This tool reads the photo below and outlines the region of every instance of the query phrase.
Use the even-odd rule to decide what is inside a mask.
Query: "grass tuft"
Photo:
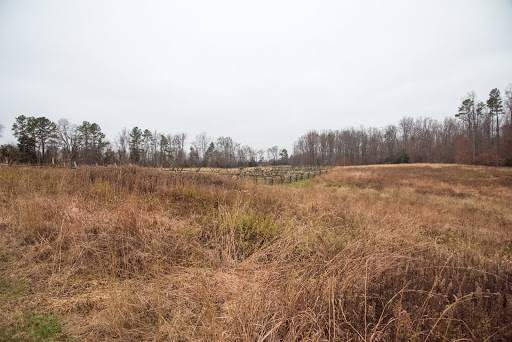
[[[21,320],[5,331],[0,331],[0,341],[62,341],[67,339],[66,337],[61,335],[62,331],[61,322],[59,318],[53,315],[39,314],[33,314],[29,315],[26,315],[20,319]]]

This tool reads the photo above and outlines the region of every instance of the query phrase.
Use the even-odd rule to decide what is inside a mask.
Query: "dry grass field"
[[[0,168],[0,341],[111,341],[455,341],[512,341],[512,169],[427,164],[421,165],[377,166],[335,168],[327,175],[287,185],[265,186],[211,174],[176,174],[140,167],[59,169]]]

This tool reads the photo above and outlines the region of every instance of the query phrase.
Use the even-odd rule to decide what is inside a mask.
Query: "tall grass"
[[[139,167],[59,169],[0,168],[0,242],[2,250],[1,276],[11,283],[22,284],[29,289],[0,301],[0,329],[11,329],[18,316],[39,312],[60,316],[66,333],[78,340],[120,340],[233,341],[329,340],[334,341],[410,341],[473,340],[506,341],[512,339],[512,170],[468,167],[419,165],[339,168],[305,183],[303,187],[267,186],[229,179],[218,175],[178,174]]]

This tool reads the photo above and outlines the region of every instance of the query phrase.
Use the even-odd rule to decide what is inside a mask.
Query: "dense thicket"
[[[21,115],[16,118],[12,131],[18,141],[17,145],[4,145],[0,147],[0,158],[5,162],[35,163],[96,164],[132,164],[157,167],[229,167],[252,166],[264,164],[323,165],[350,165],[417,162],[504,165],[512,166],[512,84],[502,93],[494,88],[485,102],[477,100],[475,92],[469,92],[463,99],[455,115],[440,121],[426,117],[420,118],[404,117],[397,125],[392,124],[382,128],[352,128],[337,130],[311,131],[298,138],[293,147],[293,155],[289,156],[287,150],[274,146],[266,150],[257,150],[249,146],[238,143],[229,137],[210,138],[204,131],[189,143],[185,133],[167,134],[137,127],[122,129],[114,139],[108,141],[98,124],[85,121],[76,126],[64,118],[55,123],[44,117],[28,117]]]
[[[312,164],[323,165],[353,165],[385,163],[417,162],[498,165],[512,165],[512,85],[508,86],[502,99],[499,89],[492,89],[487,102],[478,101],[474,92],[468,93],[462,101],[457,113],[452,117],[440,121],[429,118],[417,118],[405,117],[399,121],[398,125],[389,125],[382,129],[368,128],[318,131],[309,131],[295,142],[291,162],[296,165]]]

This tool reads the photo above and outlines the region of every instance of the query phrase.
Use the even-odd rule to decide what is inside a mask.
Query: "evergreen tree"
[[[46,158],[47,143],[56,140],[57,136],[57,127],[55,123],[45,117],[40,117],[35,119],[34,123],[35,127],[34,126],[35,137],[39,146],[39,153],[38,159],[42,162],[46,162]]]
[[[168,161],[171,156],[171,152],[169,139],[164,135],[162,133],[160,136],[160,144],[159,142],[160,148],[160,165],[164,167],[168,167]]]
[[[142,133],[142,131],[137,127],[135,127],[131,130],[130,135],[130,140],[129,144],[130,150],[130,158],[131,162],[135,164],[139,163],[141,156]]]
[[[495,116],[496,118],[496,135],[499,142],[499,128],[500,130],[499,121],[499,117],[503,112],[503,103],[499,89],[496,88],[491,91],[489,95],[489,99],[487,101],[487,107],[489,108],[490,114],[491,116]]]
[[[19,161],[23,163],[36,162],[36,147],[35,149],[36,142],[34,134],[34,117],[28,117],[21,115],[16,118],[12,128],[13,134],[18,140],[18,149],[20,152],[20,156]]]
[[[87,121],[83,121],[82,124],[77,127],[78,136],[79,152],[81,161],[85,163],[89,163],[90,158],[91,138],[91,133],[90,131],[91,123]]]
[[[496,118],[496,164],[500,163],[499,162],[500,148],[500,133],[499,118],[501,114],[502,116],[503,110],[503,106],[501,96],[499,89],[495,88],[490,92],[487,102],[487,106],[489,109],[489,113],[491,117],[495,116]]]
[[[143,161],[143,165],[146,166],[148,165],[150,160],[150,156],[152,155],[151,150],[152,146],[154,145],[154,141],[153,136],[150,130],[149,129],[145,129],[142,135],[143,156],[142,157]]]
[[[190,166],[195,167],[199,166],[199,155],[197,151],[191,145],[189,155],[189,160]]]
[[[210,144],[208,148],[205,153],[205,155],[203,159],[203,167],[207,167],[207,166],[212,164],[213,160],[214,153],[215,149],[215,146],[213,142],[210,142]]]
[[[102,157],[103,151],[107,144],[104,142],[105,134],[101,132],[101,127],[95,123],[91,123],[87,121],[83,121],[83,123],[79,126],[77,128],[79,140],[80,152],[82,162],[87,164],[102,163],[103,159]]]
[[[101,127],[97,124],[93,123],[90,128],[91,132],[92,144],[92,152],[91,150],[92,158],[91,163],[101,163],[103,160],[103,150],[108,146],[108,142],[104,141],[106,135],[101,131]]]
[[[474,163],[476,156],[476,138],[477,118],[477,114],[475,110],[475,100],[476,94],[471,91],[463,101],[461,105],[458,109],[458,112],[455,116],[457,117],[467,124],[468,134],[472,141],[472,160]]]
[[[280,155],[281,159],[281,164],[286,165],[288,164],[288,158],[289,158],[287,149],[282,149],[279,155]]]

